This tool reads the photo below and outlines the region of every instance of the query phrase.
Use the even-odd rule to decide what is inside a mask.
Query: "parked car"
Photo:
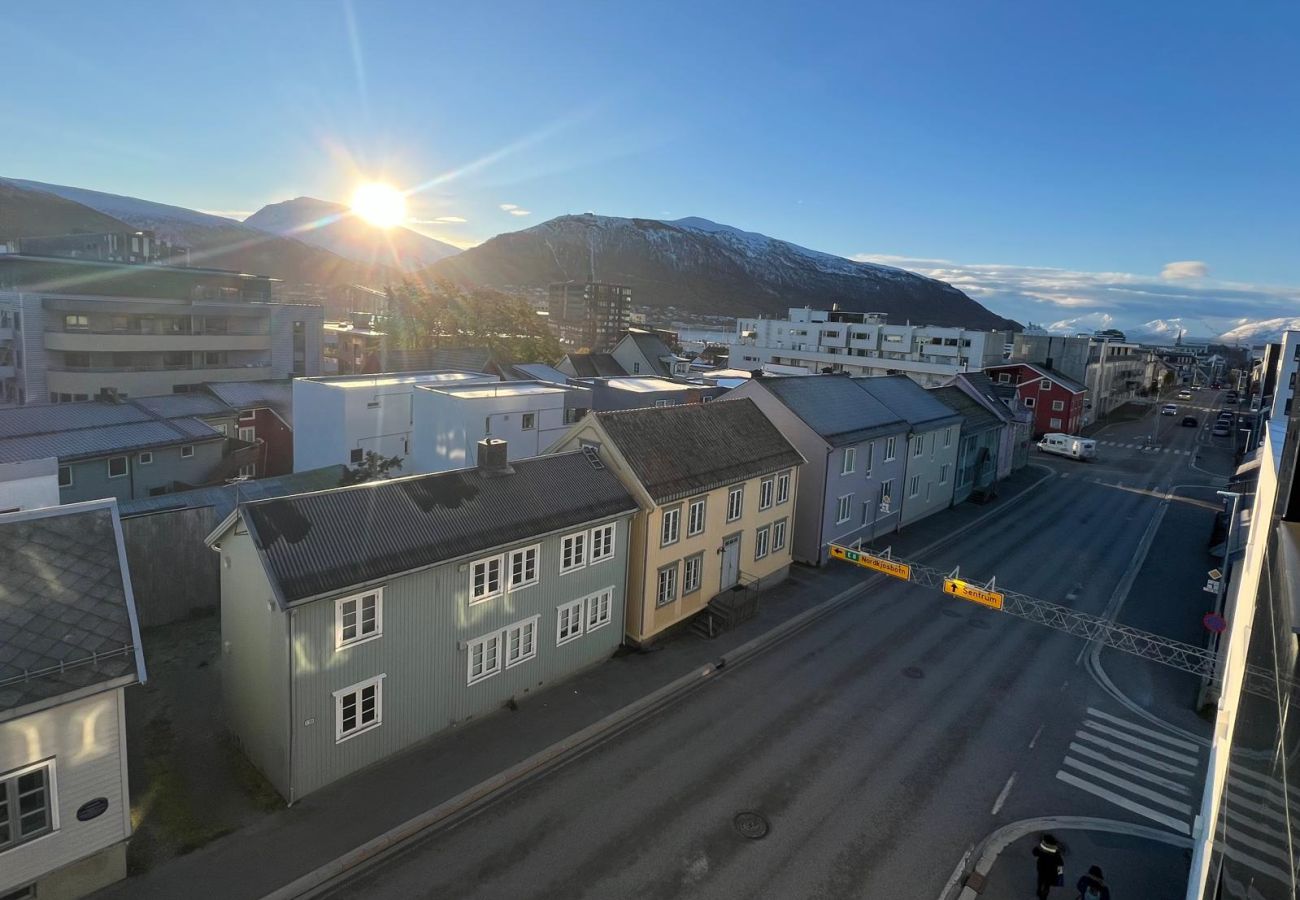
[[[1231,429],[1229,425],[1221,423],[1215,425],[1212,431],[1212,436],[1227,436],[1231,434]]]
[[[1192,416],[1184,416],[1180,424],[1184,427],[1198,427],[1199,423],[1196,417]]]
[[[1178,411],[1178,407],[1174,404],[1166,404],[1161,407],[1160,413],[1161,415],[1172,416],[1176,415]]]
[[[1185,389],[1178,392],[1177,397],[1180,400],[1186,400],[1188,401],[1192,399],[1190,390]]]
[[[1046,433],[1036,446],[1040,451],[1082,460],[1086,460],[1096,456],[1096,441],[1062,433]]]

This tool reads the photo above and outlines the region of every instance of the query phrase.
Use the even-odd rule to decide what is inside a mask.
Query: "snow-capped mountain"
[[[299,197],[293,200],[267,205],[244,220],[243,225],[326,249],[342,257],[365,263],[378,263],[403,269],[418,269],[460,252],[458,248],[403,227],[378,228],[349,213],[348,206],[309,197]]]
[[[518,232],[504,234],[434,265],[430,272],[460,281],[506,288],[544,286],[552,281],[597,279],[631,285],[635,303],[692,313],[729,315],[784,314],[790,307],[809,306],[825,308],[835,303],[848,310],[885,312],[892,322],[961,325],[974,328],[1010,328],[1018,324],[996,315],[949,284],[888,266],[857,262],[697,217],[668,221],[587,214],[562,216]]]

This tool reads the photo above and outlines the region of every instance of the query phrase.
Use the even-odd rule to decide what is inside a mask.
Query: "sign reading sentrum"
[[[846,561],[867,568],[904,580],[909,580],[911,575],[911,569],[908,564],[831,544],[830,553],[831,558]]]
[[[1003,608],[1004,596],[1001,592],[992,591],[972,585],[962,579],[952,578],[945,578],[943,584],[943,589],[945,593],[998,610]]]

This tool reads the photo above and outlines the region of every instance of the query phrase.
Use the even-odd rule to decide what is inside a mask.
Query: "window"
[[[1049,427],[1054,429],[1058,429],[1062,427],[1062,419],[1053,417],[1049,421]]]
[[[180,453],[181,458],[191,458],[194,454],[194,447],[190,445],[181,446]]]
[[[152,452],[147,451],[139,453],[138,461],[140,465],[149,465],[153,463],[153,456]]]
[[[1023,400],[1025,406],[1030,409],[1034,408],[1036,398],[1027,396]]]
[[[706,498],[700,498],[690,502],[688,509],[687,536],[694,536],[702,533],[705,528]]]
[[[512,590],[529,586],[538,582],[538,557],[540,545],[531,546],[511,551],[509,555],[509,588]]]
[[[896,457],[896,437],[892,436],[886,439],[884,461],[886,462],[893,461]]]
[[[61,488],[71,487],[73,484],[73,478],[71,466],[58,466],[58,486]]]
[[[253,408],[248,410],[241,410],[239,414],[239,421],[246,421],[255,420],[256,416],[256,412]]]
[[[939,478],[938,480],[941,485],[947,482],[948,470],[948,465],[945,464],[940,466]]]
[[[1053,400],[1052,403],[1052,411],[1060,412],[1064,410],[1065,406],[1064,401],[1060,400]]]
[[[730,522],[738,520],[741,516],[743,511],[743,495],[744,487],[742,485],[734,487],[729,490],[726,521]]]
[[[924,440],[924,436],[917,436],[914,442],[913,457],[919,457],[923,454]]]
[[[89,317],[86,315],[76,315],[70,314],[64,316],[65,326],[65,330],[89,330]]]
[[[122,456],[108,458],[107,462],[108,476],[110,479],[124,477],[127,473],[127,457]]]
[[[381,722],[381,694],[383,675],[377,677],[334,693],[336,704],[336,741],[341,741],[377,727]]]
[[[947,447],[951,446],[952,434],[952,427],[948,427],[950,428],[945,429],[945,435],[944,446]]]
[[[654,407],[667,407],[675,405],[675,400],[668,398],[658,399],[654,401]]]
[[[502,594],[502,572],[503,556],[495,556],[490,558],[477,561],[472,564],[471,592],[470,603],[474,604],[486,601]]]
[[[587,612],[586,623],[586,631],[591,632],[609,623],[612,619],[612,606],[613,588],[609,587],[590,595],[586,599]]]
[[[852,499],[852,493],[838,497],[836,519],[837,524],[845,522],[849,519]]]
[[[662,511],[661,534],[661,546],[667,546],[677,542],[680,536],[680,529],[681,507],[677,506],[671,509],[666,509]]]
[[[1047,391],[1051,390],[1052,384],[1051,379],[1041,379],[1039,386],[1040,391]]]
[[[880,504],[882,512],[888,512],[889,508],[892,503],[892,493],[893,479],[887,479],[882,482],[880,489]]]
[[[684,562],[682,592],[683,596],[700,590],[702,577],[703,553],[686,558]]]
[[[772,524],[772,551],[775,553],[785,549],[788,524],[787,519],[783,518]]]
[[[536,413],[523,413],[521,416],[521,430],[533,430],[536,425]]]
[[[380,636],[382,632],[382,588],[363,594],[340,598],[335,601],[336,613],[336,649],[364,642]]]
[[[238,475],[241,477],[252,478],[256,476],[256,464],[241,464],[238,469]]]
[[[850,447],[845,449],[842,464],[841,475],[847,475],[852,474],[855,468],[856,460],[856,448]]]
[[[633,362],[633,374],[640,374],[640,362]]]
[[[533,658],[536,654],[536,634],[539,617],[535,616],[527,620],[508,627],[505,631],[505,666],[508,668]]]
[[[54,789],[55,782],[54,761],[50,760],[20,769],[0,777],[0,852],[58,829],[57,807]]]
[[[557,646],[561,645],[579,637],[583,632],[584,599],[580,598],[557,607],[557,625],[556,640]]]
[[[771,477],[760,480],[760,488],[759,509],[764,510],[770,508],[773,503],[773,495],[774,481]]]
[[[869,477],[874,464],[874,450],[875,442],[872,441],[867,444],[866,451],[866,457],[864,471]]]
[[[755,552],[754,557],[756,561],[767,556],[769,551],[769,547],[770,531],[768,527],[763,527],[755,530]]]
[[[913,475],[909,482],[909,496],[914,497],[919,496],[919,475]]]
[[[562,541],[561,567],[559,571],[563,574],[582,568],[586,565],[586,546],[587,532],[581,532],[565,536]]]
[[[1003,384],[1010,383],[1011,377],[1009,373],[1002,372],[998,374],[998,382]]]
[[[502,668],[501,651],[501,632],[495,632],[491,634],[468,642],[468,650],[467,657],[468,663],[467,684],[473,684],[498,673]]]
[[[254,427],[240,427],[238,430],[238,440],[248,443],[254,443],[256,438],[256,432]]]
[[[615,541],[615,523],[610,523],[591,530],[590,564],[594,565],[612,557],[614,553]]]
[[[678,568],[676,563],[663,568],[658,571],[656,595],[656,605],[661,607],[673,602],[676,598]]]

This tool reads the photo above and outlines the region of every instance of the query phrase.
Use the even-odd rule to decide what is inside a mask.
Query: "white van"
[[[1183,389],[1179,391],[1177,395],[1178,400],[1186,401],[1190,401],[1192,397],[1190,390]]]
[[[1062,433],[1048,433],[1038,442],[1037,446],[1040,451],[1082,460],[1093,459],[1096,455],[1096,441]]]

